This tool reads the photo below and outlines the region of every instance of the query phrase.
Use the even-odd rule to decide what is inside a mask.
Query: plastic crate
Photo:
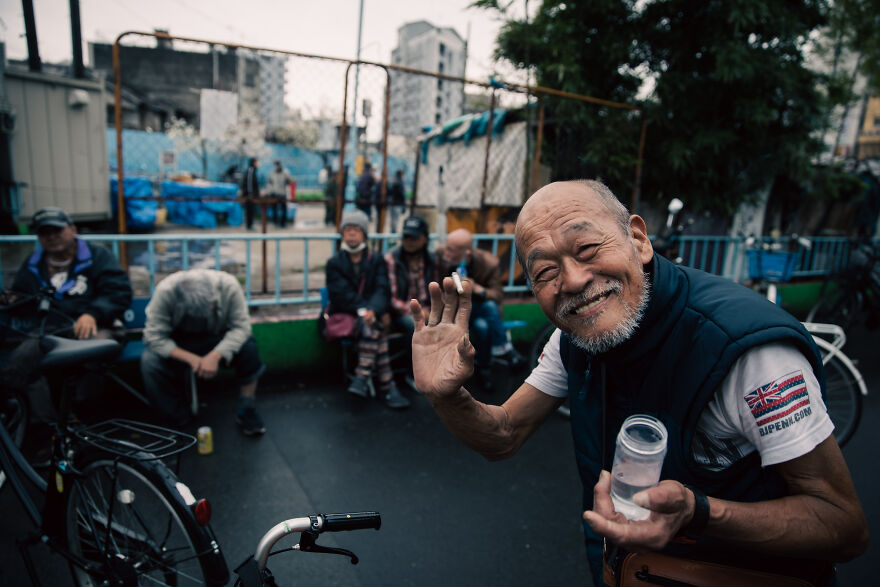
[[[798,253],[794,252],[770,251],[761,249],[759,250],[750,250],[746,251],[748,259],[748,274],[751,279],[763,279],[776,282],[786,282],[791,279]]]

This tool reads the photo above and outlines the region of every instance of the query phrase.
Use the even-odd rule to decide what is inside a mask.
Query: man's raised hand
[[[412,343],[413,371],[417,389],[428,397],[453,395],[472,374],[475,351],[468,338],[468,326],[471,309],[472,282],[468,281],[463,282],[464,294],[458,294],[453,279],[445,277],[441,288],[435,281],[429,284],[431,303],[430,311],[426,312],[416,300],[411,300],[410,305],[415,327]]]

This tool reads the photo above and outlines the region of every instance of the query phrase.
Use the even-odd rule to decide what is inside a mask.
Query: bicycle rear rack
[[[150,460],[163,459],[181,452],[193,446],[198,440],[191,435],[154,425],[122,419],[112,419],[74,431],[75,436],[85,442],[110,453],[139,460]]]

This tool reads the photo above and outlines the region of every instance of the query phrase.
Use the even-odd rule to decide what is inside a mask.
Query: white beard
[[[645,274],[644,281],[644,290],[638,302],[635,306],[624,305],[624,314],[621,320],[609,331],[601,333],[589,338],[581,338],[572,333],[569,333],[571,341],[579,348],[591,355],[601,354],[621,344],[631,338],[642,319],[650,298],[650,282]],[[620,282],[614,282],[615,295],[620,295],[621,286]],[[577,298],[571,301],[579,306],[582,302]]]

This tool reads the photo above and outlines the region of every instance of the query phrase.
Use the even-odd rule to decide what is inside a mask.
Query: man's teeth
[[[573,310],[572,313],[577,314],[588,310],[607,299],[608,295],[607,293],[598,297],[586,304],[578,307]]]

